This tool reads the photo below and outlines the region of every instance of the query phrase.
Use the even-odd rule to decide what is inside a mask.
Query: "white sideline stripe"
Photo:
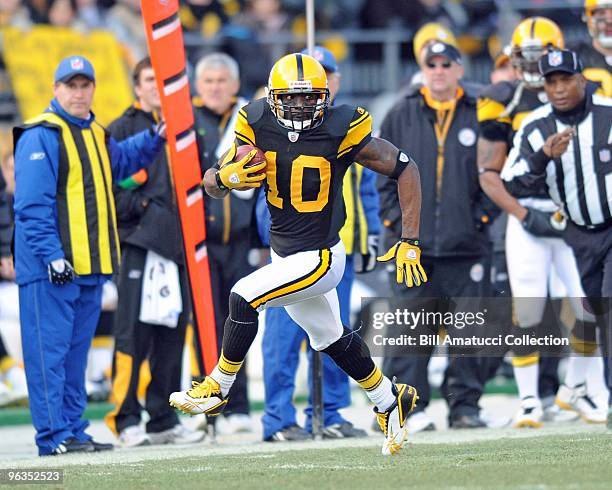
[[[196,138],[195,136],[195,132],[192,130],[184,137],[177,141],[176,142],[176,151],[179,152],[185,149],[195,142]]]
[[[180,26],[180,22],[178,18],[171,23],[167,25],[157,29],[152,32],[152,36],[155,41],[173,32]]]
[[[188,79],[186,74],[181,77],[181,78],[174,82],[164,87],[164,93],[167,97],[168,96],[178,91],[184,87],[188,84]]]
[[[206,257],[207,257],[207,248],[208,247],[204,246],[202,248],[197,251],[196,250],[195,256],[196,262],[198,262],[202,260]]]
[[[203,193],[201,188],[197,190],[198,191],[192,193],[187,196],[186,202],[188,207],[196,203],[202,199],[203,199]]]

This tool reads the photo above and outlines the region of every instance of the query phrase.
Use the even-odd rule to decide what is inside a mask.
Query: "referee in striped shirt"
[[[509,192],[518,197],[529,187],[545,184],[551,197],[562,209],[566,220],[560,221],[543,213],[539,216],[542,226],[561,228],[567,223],[563,236],[575,253],[583,288],[595,312],[601,315],[610,309],[606,306],[612,293],[612,99],[595,95],[583,75],[580,61],[574,51],[551,51],[539,60],[539,69],[545,78],[544,87],[550,103],[535,110],[523,121],[501,176]],[[610,348],[612,333],[607,325],[608,369],[612,366]],[[608,427],[612,430],[612,407],[608,415]],[[608,375],[608,385],[612,394],[612,376]]]

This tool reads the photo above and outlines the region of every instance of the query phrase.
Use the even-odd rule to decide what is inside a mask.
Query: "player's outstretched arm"
[[[421,202],[421,193],[420,176],[416,163],[404,153],[388,141],[378,138],[374,138],[356,154],[355,160],[364,166],[396,180],[398,184],[398,196],[402,217],[402,234],[400,240],[384,255],[377,260],[384,262],[395,259],[396,265],[396,279],[398,283],[405,283],[407,287],[418,286],[427,281],[427,276],[420,262],[420,250],[419,233]]]
[[[374,137],[356,156],[355,160],[364,166],[382,174],[396,179],[398,184],[398,194],[400,207],[402,214],[402,238],[419,239],[419,229],[421,202],[421,189],[419,172],[415,163],[396,147],[386,140]],[[405,156],[405,161],[401,161],[400,153]],[[397,171],[398,175],[394,175]]]

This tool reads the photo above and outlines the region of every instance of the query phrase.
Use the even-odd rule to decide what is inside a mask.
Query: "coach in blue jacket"
[[[150,163],[164,144],[162,127],[144,131],[121,143],[114,142],[90,110],[95,89],[95,71],[88,60],[77,55],[63,60],[57,67],[54,80],[54,98],[45,112],[13,130],[15,153],[15,264],[19,295],[23,351],[30,401],[30,407],[39,455],[85,452],[112,449],[112,445],[95,442],[85,431],[89,423],[81,418],[86,407],[85,374],[87,355],[99,316],[103,281],[117,271],[120,254],[111,181],[125,178]]]

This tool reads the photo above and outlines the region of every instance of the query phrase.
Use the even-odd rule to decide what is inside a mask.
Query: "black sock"
[[[252,343],[256,336],[258,328],[258,312],[253,308],[249,304],[244,298],[235,293],[231,293],[229,301],[230,303],[230,313],[225,323],[222,346],[224,359],[235,363],[243,361]]]
[[[359,334],[344,326],[342,337],[326,348],[322,350],[332,358],[337,365],[353,379],[359,382],[369,377],[376,367],[371,357],[368,346],[363,341]]]

